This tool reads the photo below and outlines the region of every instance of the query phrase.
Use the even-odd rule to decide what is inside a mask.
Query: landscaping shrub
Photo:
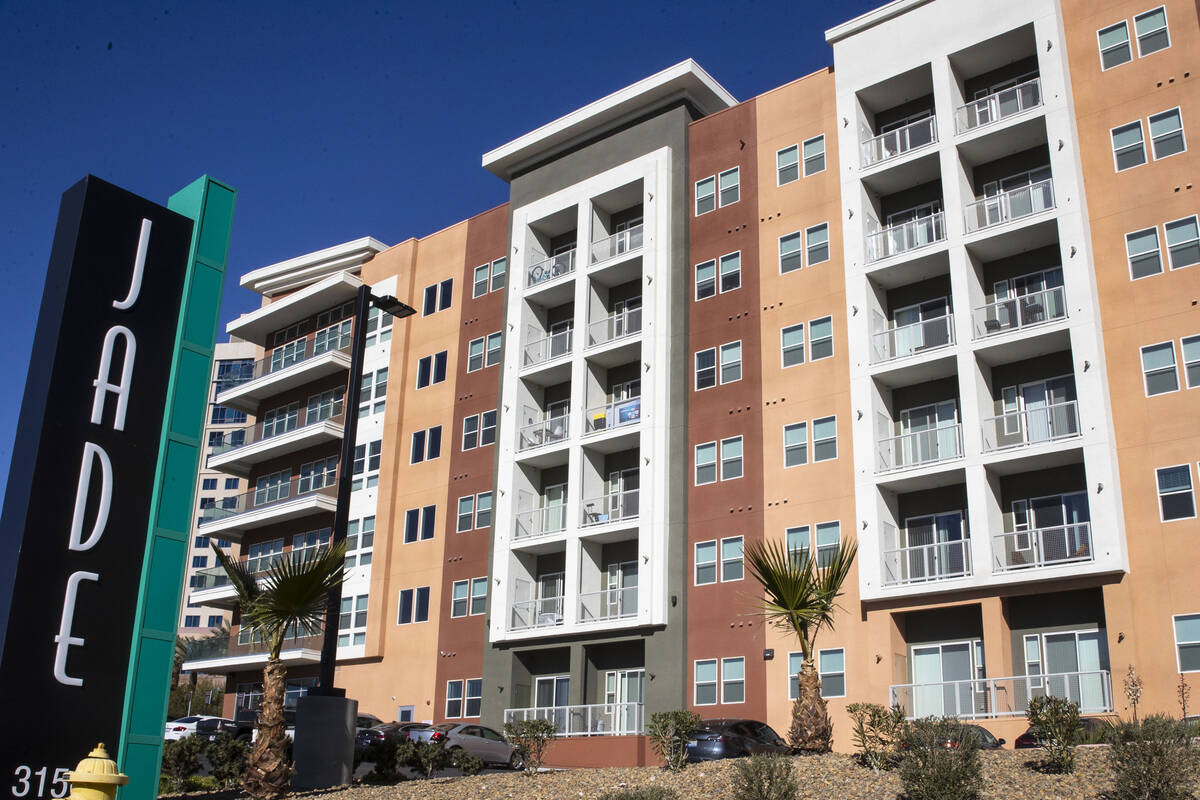
[[[1192,726],[1164,715],[1150,715],[1138,723],[1121,724],[1110,731],[1111,750],[1108,757],[1113,776],[1112,800],[1182,800],[1191,796],[1190,787],[1200,775],[1200,747],[1191,742]]]
[[[546,748],[557,736],[557,729],[553,720],[541,719],[533,719],[504,724],[504,734],[509,743],[515,747],[523,759],[525,772],[532,775],[538,772],[544,760]]]
[[[400,769],[411,761],[414,755],[412,743],[407,741],[400,742],[386,737],[382,742],[372,743],[361,752],[361,761],[374,764],[373,769],[368,775],[372,783],[391,783],[403,779]],[[414,768],[420,767],[414,763]]]
[[[694,712],[683,710],[654,713],[646,729],[647,735],[654,749],[665,762],[668,770],[679,771],[685,768],[688,756],[687,744],[701,724],[701,717]]]
[[[763,754],[737,760],[732,778],[732,797],[736,800],[800,800],[799,785],[793,769],[792,758],[780,755],[767,755]]]
[[[477,775],[482,771],[485,765],[483,760],[462,749],[455,749],[451,755],[451,760],[454,766],[460,770],[465,775]]]
[[[678,800],[678,794],[673,790],[664,787],[649,786],[609,792],[599,796],[596,800]]]
[[[200,770],[200,759],[205,743],[195,736],[189,736],[181,739],[166,742],[163,749],[162,766],[162,777],[166,778],[166,783],[169,792],[185,791],[187,779]]]
[[[424,774],[428,778],[445,767],[449,760],[449,755],[443,744],[439,742],[414,742],[412,743],[411,755],[408,762],[411,766]]]
[[[239,785],[245,772],[249,747],[245,742],[223,731],[205,745],[204,753],[210,763],[211,773],[217,784],[217,788],[232,788]]]
[[[1041,742],[1046,754],[1046,768],[1064,774],[1074,771],[1075,745],[1079,737],[1080,717],[1078,704],[1065,699],[1051,696],[1032,697],[1027,710],[1027,718],[1033,733]]]
[[[895,766],[899,756],[899,743],[905,722],[903,710],[897,705],[889,709],[877,704],[867,703],[854,703],[847,706],[852,722],[852,739],[858,751],[857,756],[861,764],[877,771]]]
[[[909,800],[965,800],[978,797],[982,787],[982,770],[978,749],[979,744],[977,735],[954,719],[929,718],[912,722],[904,726],[901,742],[900,777]]]

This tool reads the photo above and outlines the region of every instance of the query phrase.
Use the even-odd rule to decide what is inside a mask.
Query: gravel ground
[[[503,772],[472,777],[441,777],[430,780],[414,780],[388,786],[357,785],[340,789],[295,794],[291,797],[315,800],[592,800],[605,792],[647,785],[662,785],[676,790],[681,800],[713,800],[730,797],[730,782],[734,761],[690,765],[683,773],[673,774],[655,767],[587,769],[548,772],[532,777],[519,773]],[[1039,773],[1027,766],[1039,758],[1037,750],[1005,751],[981,754],[984,768],[984,800],[1099,800],[1110,785],[1105,748],[1079,748],[1075,774],[1065,776]],[[902,787],[896,772],[874,773],[844,754],[794,758],[804,800],[890,800],[899,794]],[[1193,789],[1200,797],[1200,782]]]

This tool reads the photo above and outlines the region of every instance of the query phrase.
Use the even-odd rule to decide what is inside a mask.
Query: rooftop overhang
[[[581,142],[618,127],[631,119],[682,100],[688,101],[704,116],[735,105],[738,101],[693,60],[688,59],[608,95],[487,153],[482,158],[483,167],[506,181],[530,166],[554,157]]]
[[[354,298],[362,282],[358,276],[349,271],[340,270],[334,274],[319,279],[285,297],[241,316],[227,324],[226,333],[265,347],[267,337],[273,332]],[[248,276],[241,281],[243,286],[247,285]]]
[[[253,270],[242,276],[240,285],[268,298],[284,293],[296,291],[332,275],[347,271],[356,272],[377,253],[387,249],[387,245],[368,236]]]
[[[825,34],[826,41],[830,45],[903,14],[912,9],[932,1],[930,0],[893,0],[893,1],[827,30]]]

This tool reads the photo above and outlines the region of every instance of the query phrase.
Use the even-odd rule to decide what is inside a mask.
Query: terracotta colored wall
[[[650,747],[646,737],[630,736],[600,736],[582,738],[558,739],[547,748],[545,765],[550,767],[573,768],[658,765],[662,763]]]

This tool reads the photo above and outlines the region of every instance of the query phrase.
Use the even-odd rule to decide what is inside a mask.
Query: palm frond
[[[253,605],[262,591],[253,575],[248,569],[246,565],[233,559],[220,548],[215,541],[210,543],[217,560],[229,579],[243,607]]]
[[[344,540],[335,547],[306,552],[300,557],[280,558],[262,576],[262,593],[258,600],[243,609],[243,619],[251,625],[261,630],[269,640],[277,634],[296,629],[312,634],[319,630],[324,620],[328,592],[340,583],[343,578],[346,544]]]

